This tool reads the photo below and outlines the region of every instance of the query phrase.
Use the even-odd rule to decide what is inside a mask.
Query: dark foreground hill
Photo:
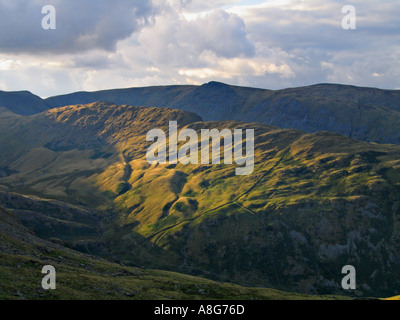
[[[23,299],[38,300],[42,299],[83,300],[109,300],[116,299],[120,300],[135,299],[237,299],[241,300],[250,299],[343,299],[343,297],[323,296],[308,296],[297,294],[281,292],[276,290],[259,288],[247,288],[229,284],[223,284],[192,276],[169,272],[128,267],[92,256],[71,250],[54,243],[40,239],[29,230],[23,226],[13,214],[0,208],[0,300],[9,299]],[[53,265],[56,270],[56,291],[45,291],[41,286],[42,279],[45,275],[40,272],[45,265]]]
[[[325,132],[310,134],[301,131],[260,124],[230,121],[220,122],[203,122],[196,114],[172,109],[121,106],[105,102],[59,108],[31,116],[19,116],[3,110],[0,114],[0,171],[0,204],[15,212],[23,223],[42,237],[70,247],[135,266],[168,270],[203,276],[214,280],[314,294],[350,294],[341,288],[342,267],[349,264],[357,269],[357,291],[351,294],[373,296],[394,296],[400,291],[400,146],[382,145],[356,141],[342,135]],[[253,175],[235,176],[236,165],[150,165],[144,157],[147,149],[146,132],[159,127],[167,132],[170,120],[178,121],[179,128],[204,129],[255,129],[255,165]]]

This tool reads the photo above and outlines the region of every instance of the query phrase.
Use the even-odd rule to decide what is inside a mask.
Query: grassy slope
[[[100,212],[108,210],[116,214],[113,224],[107,223],[104,238],[108,248],[124,262],[139,265],[152,266],[248,284],[290,288],[305,292],[338,290],[337,270],[347,263],[357,264],[361,269],[360,280],[366,292],[373,293],[378,288],[384,292],[393,291],[397,283],[388,279],[398,271],[399,208],[400,148],[392,145],[381,145],[358,142],[340,135],[328,133],[307,134],[296,130],[287,130],[265,125],[230,122],[201,123],[195,115],[167,109],[149,109],[115,106],[103,103],[86,106],[75,106],[52,110],[45,114],[24,118],[3,114],[1,143],[8,152],[2,156],[3,171],[7,172],[0,182],[5,187],[17,192],[46,196],[95,208]],[[149,166],[143,157],[149,143],[145,143],[145,133],[152,128],[166,128],[169,119],[197,130],[204,128],[252,128],[256,130],[256,165],[254,175],[238,178],[234,173],[235,166]],[[124,194],[118,195],[121,182],[130,185]]]
[[[259,288],[247,288],[229,284],[217,283],[204,279],[176,273],[127,267],[70,250],[50,242],[39,239],[19,223],[13,215],[0,208],[0,271],[1,275],[0,290],[0,299],[43,299],[84,300],[95,299],[99,300],[124,299],[294,299],[298,300],[307,299],[343,299],[343,297],[319,296],[314,297]],[[41,268],[46,265],[53,265],[56,269],[57,275],[56,279],[57,289],[53,291],[46,291],[41,288]]]
[[[126,214],[120,216],[119,226],[130,226],[124,231],[114,231],[105,235],[122,259],[128,262],[138,253],[130,244],[138,233],[162,249],[153,254],[158,257],[165,253],[165,264],[157,257],[160,266],[167,267],[172,262],[181,265],[182,270],[195,273],[202,269],[210,271],[209,276],[220,276],[240,282],[262,283],[279,287],[285,279],[288,287],[296,286],[297,290],[307,290],[307,283],[318,285],[320,275],[333,281],[336,270],[347,263],[356,264],[360,269],[360,282],[382,288],[381,281],[385,286],[394,288],[386,282],[391,272],[397,272],[396,262],[387,256],[398,256],[399,220],[399,148],[391,145],[375,145],[355,141],[339,135],[322,133],[308,135],[297,131],[276,129],[259,126],[234,123],[207,123],[208,127],[256,127],[258,140],[256,168],[254,174],[248,177],[236,177],[231,166],[208,167],[196,166],[160,166],[143,169],[139,167],[130,180],[132,189],[115,200]],[[190,124],[192,129],[205,124]],[[315,268],[320,268],[321,274],[315,275]],[[382,265],[393,271],[380,270]],[[133,166],[137,165],[139,161],[135,159]],[[184,246],[185,253],[179,253]],[[277,274],[272,265],[279,270]],[[318,290],[324,290],[322,285]]]

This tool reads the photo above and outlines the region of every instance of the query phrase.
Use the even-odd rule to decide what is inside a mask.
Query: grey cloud
[[[75,53],[97,48],[110,51],[114,49],[117,42],[128,37],[135,31],[142,27],[152,13],[151,0],[116,0],[112,1],[106,0],[70,0],[66,1],[54,0],[38,0],[34,1],[24,0],[13,1],[5,0],[0,0],[0,52],[29,53],[49,52],[54,53]],[[53,5],[56,9],[57,30],[44,30],[41,23],[44,16],[41,12],[43,5]]]
[[[179,67],[196,67],[205,66],[200,56],[206,52],[211,52],[218,57],[230,58],[239,57],[250,57],[254,56],[255,50],[253,43],[248,39],[245,24],[239,16],[218,9],[189,21],[183,18],[179,13],[171,11],[157,17],[155,21],[155,24],[143,29],[138,39],[141,50],[144,50],[153,63]]]
[[[289,7],[258,8],[252,10],[246,20],[246,24],[250,39],[255,42],[262,41],[274,46],[278,46],[285,50],[304,48],[315,48],[327,51],[356,50],[369,49],[384,37],[388,43],[395,38],[400,39],[400,26],[398,22],[400,11],[400,1],[353,1],[357,14],[357,30],[342,30],[341,23],[344,16],[341,11],[346,2],[330,0],[322,2],[310,0],[303,2],[307,10]]]
[[[400,27],[398,23],[398,18],[400,14],[400,2],[387,0],[383,1],[353,1],[357,14],[357,30],[343,30],[341,26],[343,16],[341,9],[347,2],[330,0],[322,2],[311,0],[304,3],[305,8],[299,9],[294,6],[258,8],[249,11],[244,18],[248,33],[248,38],[260,48],[274,48],[265,52],[258,51],[256,56],[262,55],[268,59],[287,64],[295,72],[296,76],[290,79],[277,79],[272,87],[296,86],[324,82],[338,82],[356,85],[375,86],[385,88],[399,88],[400,80],[398,76],[400,52]],[[251,83],[264,84],[270,87],[272,76],[268,74],[264,77],[248,78]],[[287,54],[279,56],[280,51]]]
[[[44,31],[40,27],[41,16],[40,9],[44,1],[0,1],[0,87],[6,90],[29,89],[45,96],[76,90],[95,90],[104,88],[167,84],[201,83],[216,80],[234,84],[277,89],[326,82],[332,82],[384,88],[400,88],[400,36],[398,18],[400,14],[400,0],[351,0],[357,11],[357,30],[346,31],[341,28],[341,7],[349,2],[342,0],[312,0],[300,1],[292,0],[290,4],[271,7],[249,7],[245,10],[229,10],[225,5],[239,2],[224,0],[211,1],[203,0],[152,0],[152,7],[148,1],[113,1],[121,5],[111,8],[112,1],[84,1],[82,5],[75,0],[45,1],[56,6],[58,17],[56,38],[51,38],[53,33]],[[289,78],[267,67],[265,72],[249,72],[247,62],[255,68],[264,66],[285,66],[292,72]],[[7,59],[16,60],[13,65],[21,61],[21,66],[12,70],[7,70]],[[22,16],[23,24],[12,23],[18,17],[10,13],[17,8]],[[40,58],[28,53],[46,49],[51,53]],[[59,67],[42,64],[37,67],[37,61],[48,61],[62,63]],[[3,51],[28,52],[15,58]],[[31,23],[28,18],[34,6],[37,15]],[[52,52],[66,52],[71,54],[52,56]],[[112,50],[118,41],[118,50],[107,52],[103,50]],[[208,11],[217,5],[221,6],[216,11]],[[150,20],[142,29],[144,19]],[[239,67],[230,69],[236,62]],[[5,12],[7,6],[15,7]],[[83,51],[92,48],[99,50]],[[39,71],[43,76],[38,79]]]

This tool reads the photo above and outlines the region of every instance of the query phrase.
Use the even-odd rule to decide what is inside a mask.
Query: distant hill
[[[210,82],[200,86],[188,85],[157,86],[149,87],[105,90],[93,92],[79,92],[42,99],[28,92],[0,92],[0,108],[4,107],[17,114],[24,115],[36,114],[48,109],[70,105],[85,104],[101,101],[106,101],[121,105],[130,105],[150,107],[166,107],[194,112],[206,121],[217,121],[234,120],[248,122],[257,122],[274,125],[283,128],[292,128],[311,133],[322,131],[334,132],[346,135],[357,140],[381,143],[400,144],[400,90],[386,90],[335,84],[320,84],[304,87],[275,90],[269,90],[245,87],[233,86],[217,82]]]
[[[30,116],[20,116],[5,112],[0,114],[0,203],[14,211],[24,224],[46,239],[59,235],[57,241],[83,251],[93,253],[94,243],[101,242],[109,255],[128,265],[176,271],[220,281],[313,294],[346,294],[340,286],[342,266],[350,264],[357,268],[357,295],[390,296],[399,295],[400,249],[400,146],[360,142],[335,133],[323,132],[310,134],[297,130],[256,123],[247,123],[234,121],[204,122],[194,113],[173,109],[124,106],[103,102],[63,107]],[[170,120],[178,120],[180,130],[186,127],[199,131],[206,128],[255,129],[256,149],[254,173],[249,176],[237,176],[233,165],[151,165],[144,159],[147,148],[146,133],[153,128],[167,129]]]
[[[81,92],[49,98],[45,100],[49,106],[56,107],[74,104],[91,103],[97,101],[107,101],[119,104],[137,105],[152,107],[166,107],[195,112],[206,121],[240,120],[246,122],[257,122],[274,125],[284,128],[292,128],[311,133],[319,131],[327,131],[339,133],[360,140],[381,143],[400,144],[400,91],[392,90],[385,90],[333,84],[320,84],[311,86],[279,90],[270,90],[233,86],[216,82],[212,82],[199,86],[165,86],[109,90],[93,92]]]
[[[46,102],[39,97],[27,91],[10,92],[0,91],[0,106],[9,110],[17,114],[24,115],[30,115],[39,113],[48,109]]]

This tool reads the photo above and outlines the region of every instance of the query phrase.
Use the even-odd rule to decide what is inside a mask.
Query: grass
[[[0,299],[5,300],[23,299],[34,300],[94,300],[135,299],[139,300],[158,299],[241,299],[345,299],[338,296],[333,297],[311,296],[287,293],[268,289],[243,287],[226,283],[218,283],[214,281],[167,271],[151,270],[123,266],[112,262],[73,251],[37,238],[18,223],[12,215],[0,209],[0,218],[2,223],[0,233],[0,242],[3,249],[0,255],[0,271],[1,275]],[[43,277],[41,270],[44,265],[53,265],[56,270],[56,290],[45,291],[41,287],[41,281]],[[23,234],[27,235],[21,238]]]
[[[354,247],[361,248],[368,247],[366,240],[380,238],[371,235],[372,230],[388,241],[397,237],[398,223],[393,205],[399,196],[400,171],[399,167],[400,147],[359,142],[340,135],[324,132],[313,134],[267,126],[234,122],[195,122],[199,118],[176,110],[127,107],[99,103],[86,106],[74,106],[56,109],[40,115],[1,122],[1,149],[9,151],[1,159],[0,167],[9,167],[9,176],[0,178],[0,189],[51,198],[85,206],[99,212],[102,235],[110,254],[127,263],[159,268],[161,262],[176,271],[183,265],[189,270],[206,271],[230,280],[248,285],[268,285],[276,275],[272,273],[271,260],[276,261],[279,279],[287,279],[285,286],[299,289],[316,282],[315,269],[323,260],[318,254],[322,243],[349,243],[346,235],[359,232],[362,243],[354,242]],[[148,144],[144,136],[150,128],[165,128],[171,118],[198,131],[203,128],[255,128],[256,134],[255,172],[250,176],[234,176],[234,166],[170,165],[149,165],[144,157]],[[350,252],[346,259],[352,260],[354,255],[362,254],[361,260],[370,266],[368,270],[380,272],[377,263],[371,260],[368,252]],[[299,245],[290,236],[294,230],[307,239],[307,244]],[[376,250],[376,261],[383,259],[389,264],[387,252]],[[290,275],[302,270],[303,274],[293,284]],[[331,274],[322,274],[328,282],[337,282]],[[385,243],[385,248],[397,249],[394,241]],[[371,216],[382,217],[382,222],[377,222]],[[218,262],[214,257],[227,252]],[[294,265],[289,265],[286,260],[295,261]],[[18,137],[23,137],[27,142],[18,141]],[[373,246],[381,246],[374,239]],[[312,257],[312,263],[303,257]]]

